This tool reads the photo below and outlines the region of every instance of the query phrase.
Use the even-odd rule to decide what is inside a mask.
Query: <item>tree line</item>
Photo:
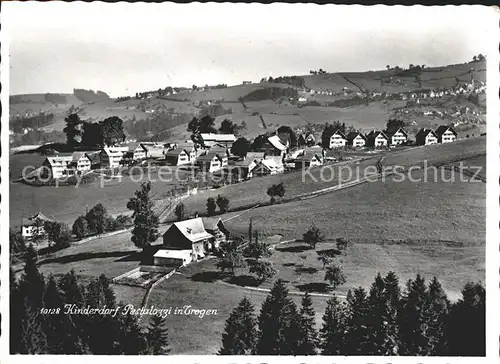
[[[111,310],[125,306],[117,303],[115,295],[110,286],[110,280],[102,275],[85,284],[81,283],[73,270],[57,278],[52,275],[46,277],[37,269],[37,256],[31,244],[26,251],[24,270],[20,278],[16,278],[14,272],[10,268],[10,354],[86,354],[117,355],[121,354],[132,355],[143,354],[156,355],[168,353],[168,331],[164,324],[166,320],[154,315],[150,320],[149,325],[144,331],[139,324],[137,317],[128,312],[117,311],[117,315],[96,313],[84,314],[72,314],[66,310],[68,304],[74,309],[90,308]]]
[[[269,88],[264,88],[253,91],[241,98],[245,102],[251,101],[274,100],[282,97],[291,98],[298,98],[298,91],[293,88],[267,87]]]
[[[45,113],[41,112],[38,114],[33,116],[27,117],[15,117],[9,121],[9,128],[16,133],[22,133],[24,128],[38,129],[50,124],[54,121],[54,113]]]
[[[84,103],[91,103],[101,101],[106,101],[110,99],[109,95],[102,91],[97,91],[82,89],[73,89],[73,92],[74,96]]]
[[[360,287],[348,292],[346,299],[342,301],[336,296],[331,297],[323,314],[321,328],[316,328],[315,313],[311,296],[306,292],[299,308],[292,299],[284,282],[278,278],[263,304],[257,317],[253,303],[247,298],[243,298],[229,316],[226,322],[219,355],[396,355],[419,356],[485,356],[485,288],[479,283],[467,283],[462,290],[462,297],[455,303],[450,302],[439,281],[435,277],[427,284],[422,276],[408,280],[405,289],[401,290],[398,276],[390,271],[384,278],[378,273],[368,292]]]

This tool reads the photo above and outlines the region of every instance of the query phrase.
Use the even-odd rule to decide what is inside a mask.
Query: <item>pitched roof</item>
[[[184,148],[176,148],[171,150],[170,150],[165,153],[165,157],[178,157],[183,151],[187,154],[189,155],[189,151],[188,153]]]
[[[197,162],[211,162],[215,156],[216,157],[219,159],[222,159],[219,153],[213,152],[209,152],[206,154],[202,155],[197,158]]]
[[[73,160],[73,156],[71,155],[66,155],[62,156],[58,155],[59,156],[54,156],[46,157],[46,159],[51,166],[53,166],[57,164],[61,164],[64,162],[70,162]]]
[[[306,151],[303,155],[297,157],[294,161],[297,162],[310,162],[312,158],[316,158],[321,161],[322,157],[321,152],[317,153],[319,152]]]
[[[430,133],[434,134],[434,135],[437,139],[437,134],[431,129],[426,128],[422,128],[417,132],[416,137],[423,137],[421,136],[425,137]]]
[[[455,129],[451,126],[445,125],[441,125],[435,130],[435,134],[440,137],[447,131],[449,130],[452,131],[455,136],[459,135],[458,134]]]
[[[332,135],[332,136],[336,134],[340,135],[341,136],[345,139],[347,139],[345,135],[341,130],[338,129],[334,131]]]
[[[190,241],[193,243],[202,240],[214,237],[206,231],[202,219],[200,217],[192,219],[186,220],[174,223],[165,233],[164,235],[168,233],[169,230],[175,227]]]
[[[283,151],[287,149],[287,148],[281,141],[279,137],[280,136],[275,135],[274,136],[268,137],[268,141],[277,149]]]
[[[399,132],[403,133],[406,137],[408,137],[408,133],[402,128],[398,128],[396,131],[392,132],[387,132],[386,134],[388,138],[392,138],[392,136]]]
[[[79,160],[83,157],[86,157],[90,159],[90,157],[88,157],[87,152],[81,151],[79,152],[74,152],[72,156],[72,161],[75,162]]]
[[[387,139],[388,139],[388,136],[382,131],[376,131],[374,130],[372,131],[365,136],[369,139],[372,138],[376,138],[380,135]]]
[[[363,134],[361,132],[353,131],[354,132],[350,132],[347,136],[347,140],[350,141],[354,140],[357,136],[360,136],[365,140],[368,138]]]
[[[33,225],[36,219],[38,219],[44,221],[53,221],[40,212],[38,212],[38,213],[30,217],[22,219],[22,225],[25,226],[29,226]]]
[[[223,220],[219,219],[221,218],[216,218],[204,217],[202,218],[203,224],[205,229],[214,230],[217,228],[218,228],[218,223]]]

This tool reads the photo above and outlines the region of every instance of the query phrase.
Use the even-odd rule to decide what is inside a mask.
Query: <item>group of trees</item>
[[[15,117],[9,121],[9,127],[13,132],[18,133],[24,133],[23,129],[28,129],[26,128],[34,129],[38,129],[48,125],[53,122],[54,118],[54,113],[45,113],[41,112],[38,114],[33,116],[27,117]]]
[[[96,123],[81,120],[78,114],[74,113],[65,118],[66,126],[63,130],[67,138],[67,144],[72,147],[81,146],[92,148],[115,144],[123,141],[126,139],[123,128],[123,121],[116,116],[110,117]]]
[[[486,58],[483,54],[479,53],[481,54],[475,55],[473,57],[473,62],[476,62],[485,60]]]
[[[106,208],[100,203],[93,207],[84,215],[78,217],[74,222],[72,228],[72,232],[79,240],[91,234],[101,234],[105,232],[110,232],[125,228],[131,224],[131,217],[124,215],[119,215],[115,218],[109,215]]]
[[[44,96],[44,100],[47,102],[50,102],[54,104],[65,104],[67,103],[67,99],[65,95],[55,94],[50,93],[46,93]]]
[[[305,81],[303,77],[297,76],[281,76],[275,78],[271,77],[267,78],[269,79],[264,78],[260,81],[262,82],[279,83],[288,84],[292,86],[300,87],[301,88],[305,87]]]
[[[78,99],[84,103],[90,103],[102,101],[106,101],[110,99],[109,95],[102,91],[97,91],[81,89],[73,89],[73,93]]]
[[[207,210],[207,216],[211,216],[215,215],[215,213],[218,206],[221,214],[228,212],[229,208],[230,200],[226,197],[222,195],[219,194],[215,200],[213,197],[209,197],[206,204]]]
[[[10,353],[15,354],[99,354],[103,355],[134,354],[168,354],[168,332],[165,326],[165,320],[155,315],[151,320],[147,329],[142,329],[135,315],[118,310],[116,315],[96,313],[84,314],[66,312],[65,305],[72,305],[73,310],[87,308],[112,310],[117,308],[116,299],[108,278],[102,275],[86,284],[81,284],[73,270],[58,279],[51,275],[47,278],[37,270],[35,249],[31,245],[26,249],[24,271],[20,279],[16,279],[14,272],[10,269]]]
[[[328,72],[320,68],[319,70],[311,70],[308,72],[312,75],[323,75],[327,73]]]
[[[298,93],[297,89],[292,88],[268,87],[266,88],[258,89],[251,92],[242,98],[243,102],[251,101],[274,100],[278,99],[282,97],[291,98],[298,98]],[[270,83],[274,81],[269,80]]]
[[[124,129],[131,138],[138,140],[153,140],[155,136],[160,135],[164,138],[168,137],[169,129],[181,125],[188,123],[192,116],[191,114],[183,114],[175,113],[173,109],[168,109],[163,112],[155,113],[150,117],[146,119],[136,119],[135,115],[129,120],[124,123]]]
[[[439,281],[435,278],[428,283],[419,275],[407,282],[405,290],[401,291],[397,274],[390,272],[384,277],[378,274],[368,292],[360,287],[348,292],[346,302],[341,302],[335,295],[328,300],[319,331],[315,326],[315,313],[311,297],[307,293],[303,296],[300,309],[291,298],[283,280],[277,280],[263,304],[257,318],[253,304],[245,297],[232,312],[226,322],[219,354],[224,355],[368,355],[453,356],[485,356],[485,288],[479,284],[468,283],[462,290],[462,298],[455,303],[449,301]]]

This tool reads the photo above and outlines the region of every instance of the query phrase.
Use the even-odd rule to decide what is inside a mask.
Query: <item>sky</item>
[[[349,72],[385,69],[386,64],[407,67],[410,63],[437,66],[467,62],[477,53],[486,53],[488,35],[492,35],[493,10],[480,6],[440,6],[436,7],[372,6],[298,4],[162,3],[71,3],[55,2],[6,2],[2,4],[2,32],[8,33],[10,62],[10,94],[41,93],[71,93],[74,88],[101,90],[113,97],[133,95],[137,92],[173,86],[186,86],[225,83],[229,85],[240,84],[244,79],[257,82],[263,77],[308,74],[309,70],[322,68],[329,72]]]

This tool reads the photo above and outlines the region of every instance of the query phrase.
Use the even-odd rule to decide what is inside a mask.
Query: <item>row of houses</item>
[[[378,148],[383,147],[403,145],[409,141],[409,137],[407,132],[402,127],[391,133],[383,131],[378,131],[374,130],[366,134],[356,131],[351,132],[346,135],[340,130],[335,131],[330,138],[329,143],[329,148],[332,149],[342,148],[348,146],[355,148],[370,147]],[[457,139],[458,134],[452,126],[442,125],[435,130],[423,128],[416,134],[416,145],[428,145],[432,144],[453,142]],[[422,134],[426,136],[430,133],[433,138],[422,137]]]

